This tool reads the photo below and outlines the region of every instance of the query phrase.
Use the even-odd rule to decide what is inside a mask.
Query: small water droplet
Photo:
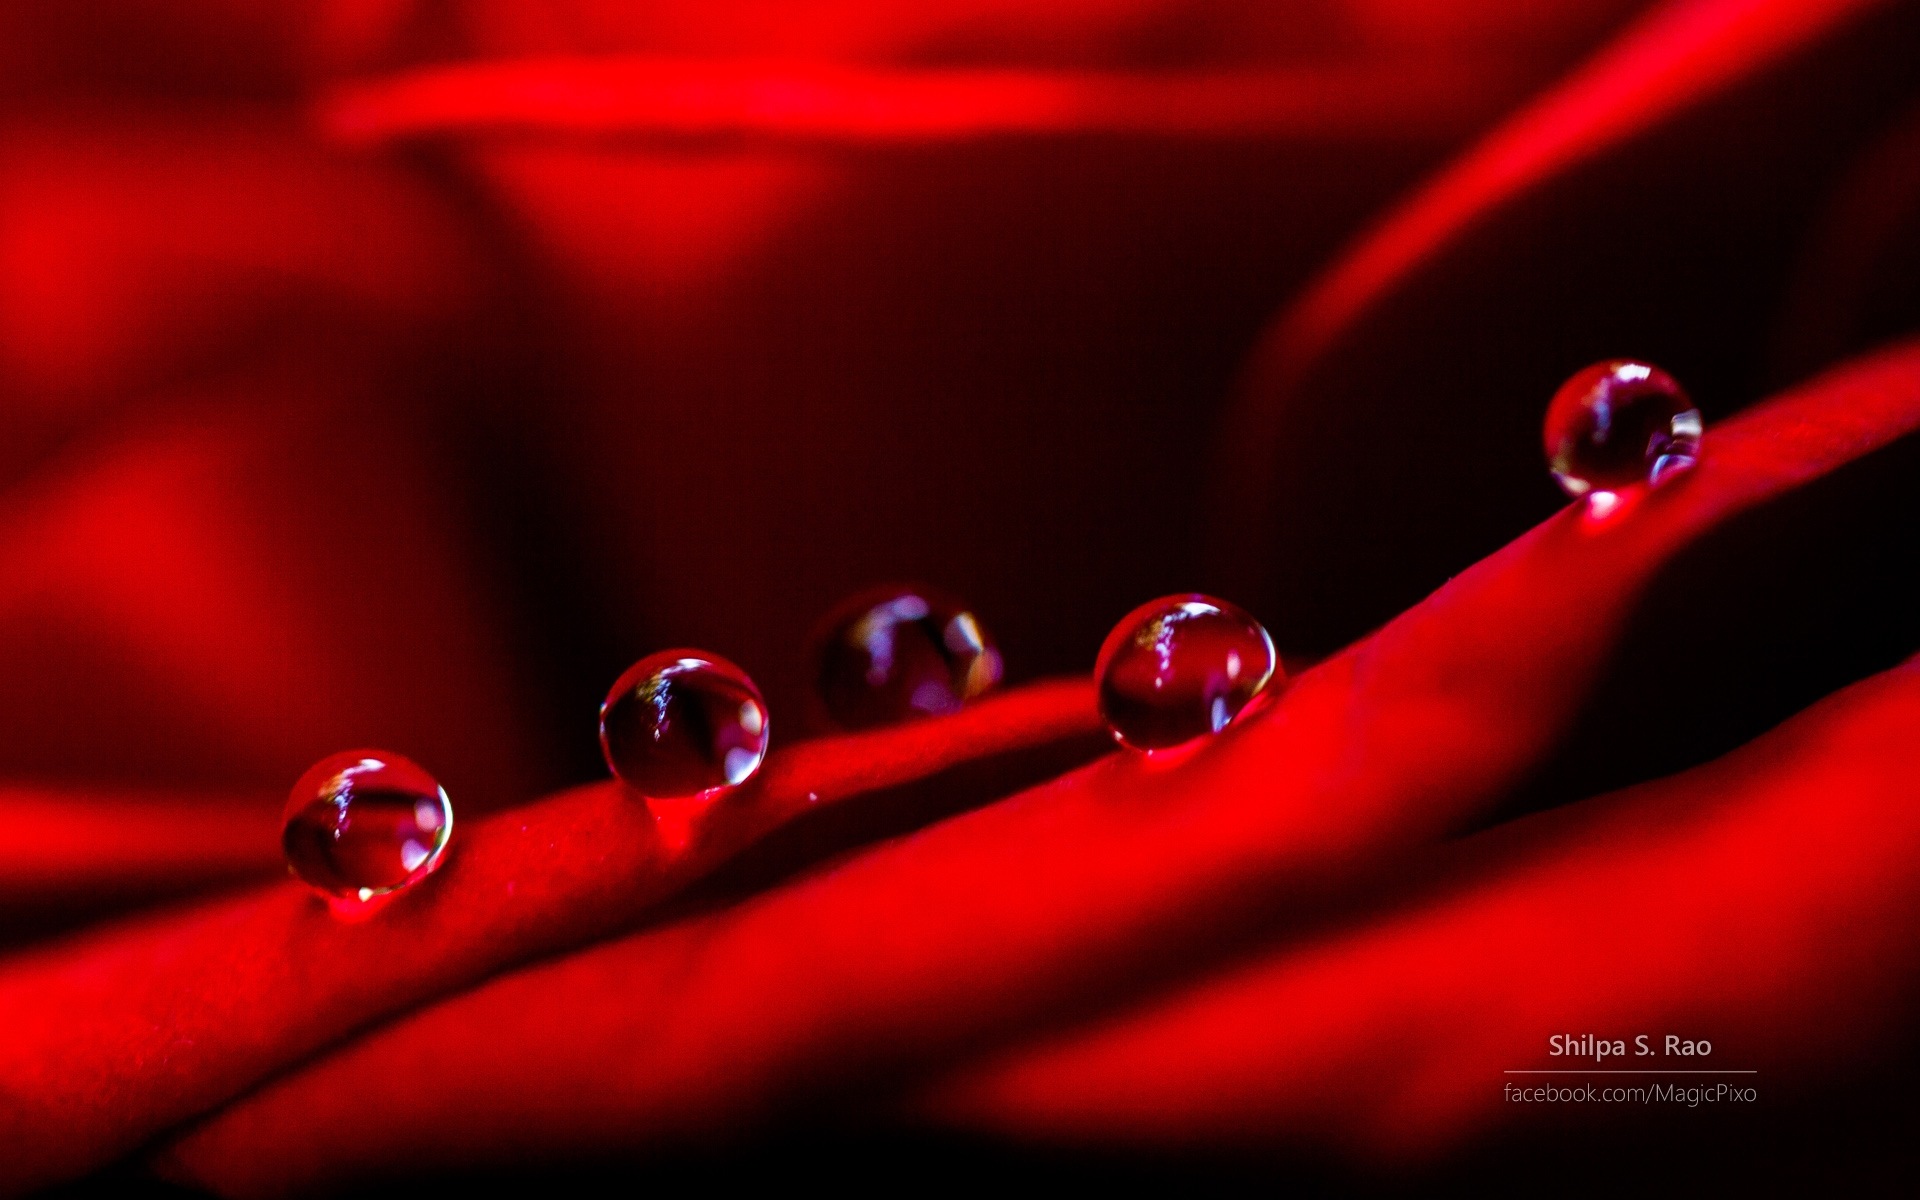
[[[939,590],[917,585],[894,585],[861,592],[835,607],[821,620],[810,639],[818,696],[830,721],[844,729],[874,728],[914,717],[953,712],[999,683],[1002,661],[994,640],[963,602]]]
[[[452,809],[446,793],[430,775],[410,760],[383,750],[363,749],[330,755],[304,773],[291,791],[284,815],[283,846],[292,874],[333,899],[367,901],[412,885],[437,868],[452,830]]]
[[[694,649],[675,649],[649,655],[623,673],[610,691],[600,713],[600,737],[606,760],[614,774],[651,800],[693,797],[746,782],[760,767],[768,745],[768,712],[759,690],[740,668],[716,655]]]
[[[1160,598],[1136,609],[1116,625],[1101,648],[1095,671],[1100,712],[1118,742],[1148,752],[1170,748],[1224,729],[1281,671],[1271,640],[1262,626],[1249,614],[1228,602],[1197,594],[1180,594]]]
[[[1629,360],[1610,360],[1594,364],[1574,374],[1557,391],[1548,406],[1544,429],[1545,450],[1554,476],[1569,496],[1606,495],[1640,482],[1658,482],[1695,464],[1704,423],[1700,413],[1678,381],[1657,366]]]

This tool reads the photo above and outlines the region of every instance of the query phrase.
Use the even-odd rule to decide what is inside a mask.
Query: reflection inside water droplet
[[[606,761],[616,776],[650,799],[692,797],[744,783],[757,772],[765,756],[769,735],[768,711],[758,689],[742,670],[721,657],[700,650],[680,649],[652,654],[630,667],[614,685],[601,709],[600,734]]]
[[[283,846],[291,871],[310,886],[335,899],[367,901],[415,884],[437,867],[451,833],[452,813],[449,797],[433,778],[410,760],[387,751],[367,749],[331,755],[305,772],[290,793],[283,824]]]
[[[864,591],[835,607],[817,626],[810,639],[818,699],[831,722],[844,729],[872,728],[916,717],[953,712],[999,683],[1003,667],[997,646],[973,612],[954,596],[919,585],[896,585]]]
[[[1695,464],[1703,431],[1702,415],[1675,379],[1653,365],[1627,360],[1611,360],[1592,365],[1571,376],[1554,395],[1548,407],[1543,434],[1550,470],[1568,495],[1576,497],[1619,490],[1643,482],[1658,483]]]
[[[1200,594],[1181,594],[1160,598],[1135,610],[1114,627],[1104,643],[1094,672],[1101,714],[1118,742],[1148,752],[1166,749],[1224,730],[1281,672],[1270,638],[1260,623],[1235,605]]]

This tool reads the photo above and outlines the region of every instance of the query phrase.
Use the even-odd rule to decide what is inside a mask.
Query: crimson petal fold
[[[1469,571],[1365,642],[1302,675],[1264,711],[1177,761],[1116,755],[739,905],[508,976],[413,1015],[266,1087],[190,1133],[168,1155],[169,1172],[229,1195],[265,1195],[406,1168],[629,1152],[653,1142],[739,1129],[836,1088],[910,1076],[1042,1023],[1070,1018],[1186,969],[1276,911],[1394,869],[1424,843],[1474,825],[1560,739],[1652,577],[1715,526],[1910,434],[1920,425],[1920,348],[1907,345],[1776,398],[1714,430],[1700,466],[1667,486],[1631,494],[1605,519],[1575,505]],[[410,1132],[424,1124],[437,1132],[427,1147]],[[338,1136],[323,1147],[309,1133],[319,1126]]]

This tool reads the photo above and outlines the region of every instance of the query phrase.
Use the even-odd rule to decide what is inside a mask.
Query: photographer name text
[[[1707,1039],[1691,1039],[1672,1034],[1659,1035],[1637,1034],[1630,1038],[1607,1038],[1592,1034],[1555,1034],[1548,1039],[1548,1057],[1582,1059],[1600,1062],[1610,1058],[1643,1057],[1667,1057],[1704,1058],[1712,1053],[1712,1045]]]

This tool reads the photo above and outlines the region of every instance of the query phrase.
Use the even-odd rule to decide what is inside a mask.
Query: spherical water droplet
[[[1230,603],[1195,593],[1162,597],[1133,611],[1114,627],[1102,646],[1095,669],[1100,712],[1117,741],[1147,752],[1169,748],[1223,730],[1281,672],[1269,634],[1251,615]]]
[[[1607,494],[1640,482],[1656,482],[1695,463],[1703,425],[1701,415],[1683,388],[1669,374],[1649,364],[1627,360],[1611,360],[1591,365],[1572,376],[1554,395],[1548,408],[1544,430],[1545,449],[1552,472],[1568,495]]]
[[[839,605],[820,621],[812,638],[818,695],[831,721],[845,729],[865,729],[920,716],[952,712],[997,684],[1002,674],[1002,660],[994,640],[964,603],[938,590],[915,585],[898,585],[863,591]]]
[[[363,749],[334,754],[313,765],[293,787],[284,815],[283,846],[292,873],[314,888],[334,898],[364,901],[412,885],[436,869],[451,833],[453,814],[447,794],[429,774],[407,758],[383,750]]]
[[[748,676],[729,661],[703,651],[680,648],[652,654],[633,665],[615,683],[600,711],[600,737],[606,760],[613,773],[648,798],[659,799],[690,797],[743,783],[759,770],[769,742],[768,714],[761,694]]]

